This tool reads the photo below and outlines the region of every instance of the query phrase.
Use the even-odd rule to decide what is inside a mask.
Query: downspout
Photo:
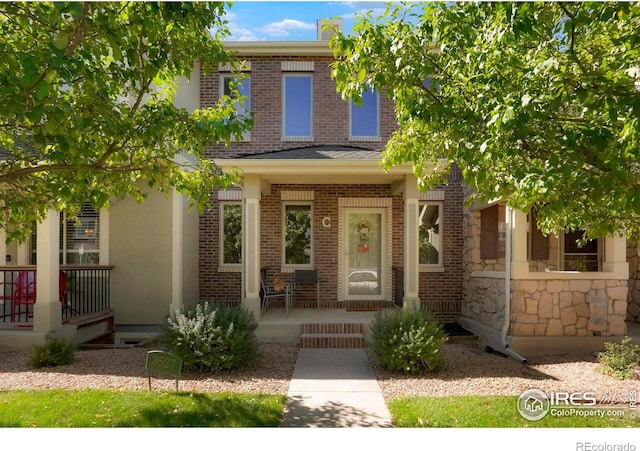
[[[511,303],[511,291],[510,287],[511,283],[511,270],[513,258],[512,253],[512,243],[513,235],[512,231],[513,217],[513,211],[510,207],[506,206],[505,218],[506,222],[505,227],[506,227],[505,260],[505,278],[504,282],[505,288],[505,306],[504,323],[501,332],[501,341],[503,349],[501,352],[520,361],[522,363],[527,363],[526,359],[511,349],[507,341],[507,336],[510,325]]]

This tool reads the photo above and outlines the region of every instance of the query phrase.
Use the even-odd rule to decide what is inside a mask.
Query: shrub
[[[252,313],[244,309],[236,307],[213,306],[207,302],[196,305],[195,309],[184,314],[178,312],[168,318],[162,329],[160,338],[163,345],[170,351],[182,359],[185,370],[212,371],[229,370],[252,362],[258,357],[259,347],[255,332],[257,324]]]
[[[628,379],[634,377],[634,370],[640,363],[640,346],[633,344],[631,337],[625,336],[620,343],[610,342],[605,342],[605,351],[598,354],[598,359],[600,366],[600,371],[617,379]]]
[[[34,345],[32,351],[29,355],[29,360],[32,366],[37,368],[66,365],[72,363],[75,357],[76,345],[63,339],[58,338],[51,336],[47,336],[44,345]]]
[[[447,338],[441,326],[427,310],[414,311],[406,310],[393,310],[388,312],[378,311],[371,325],[373,336],[372,350],[379,364],[386,369],[407,373],[417,373],[434,371],[438,369],[443,362],[442,347]]]

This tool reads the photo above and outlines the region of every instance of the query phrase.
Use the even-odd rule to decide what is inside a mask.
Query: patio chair
[[[277,288],[273,285],[267,285],[266,280],[266,275],[265,271],[261,271],[260,283],[261,287],[261,310],[264,311],[269,310],[271,299],[275,299],[280,298],[284,300],[285,311],[288,318],[290,303],[290,286],[285,284],[281,289]]]
[[[314,269],[312,270],[294,270],[293,298],[295,303],[296,299],[299,294],[309,294],[307,293],[315,294],[316,304],[317,309],[319,309],[320,303],[320,292],[318,276],[318,271]]]
[[[35,271],[19,271],[18,276],[15,282],[15,290],[11,298],[12,306],[11,313],[12,322],[15,322],[16,317],[16,313],[20,314],[20,305],[26,305],[26,312],[28,315],[29,305],[34,305],[36,298],[36,275]]]

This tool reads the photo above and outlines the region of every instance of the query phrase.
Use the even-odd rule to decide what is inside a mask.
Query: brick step
[[[301,334],[363,334],[363,323],[303,323],[301,326]]]
[[[300,339],[300,348],[307,348],[324,349],[329,348],[352,349],[361,349],[366,347],[366,342],[362,333],[349,333],[351,334],[342,333],[334,334],[323,333],[319,334],[301,334]]]

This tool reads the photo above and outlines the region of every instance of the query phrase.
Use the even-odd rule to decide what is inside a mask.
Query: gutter
[[[527,363],[526,359],[511,349],[507,340],[508,329],[510,325],[511,303],[511,292],[510,288],[511,278],[512,254],[512,242],[513,236],[512,232],[513,216],[513,211],[510,207],[506,206],[505,219],[506,217],[505,269],[505,308],[504,323],[501,332],[501,343],[503,348],[500,352],[509,356],[523,363]]]

